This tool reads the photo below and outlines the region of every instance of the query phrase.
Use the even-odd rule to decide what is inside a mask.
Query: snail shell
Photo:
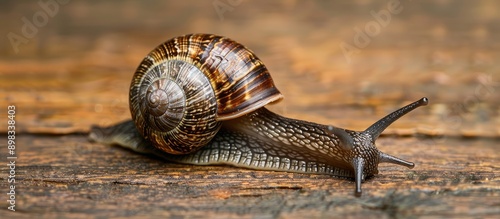
[[[212,164],[227,164],[254,169],[329,174],[334,176],[354,178],[356,183],[355,195],[361,195],[361,184],[366,178],[378,173],[378,164],[386,162],[413,168],[414,164],[379,151],[375,146],[375,141],[386,128],[400,117],[420,106],[428,105],[428,98],[423,98],[389,114],[365,130],[360,132],[304,121],[282,117],[266,109],[266,104],[280,100],[282,96],[275,86],[266,67],[251,51],[235,41],[220,36],[204,34],[192,34],[174,38],[165,42],[148,54],[140,64],[133,77],[130,88],[130,108],[133,121],[127,121],[108,128],[93,127],[90,136],[91,140],[108,144],[117,144],[144,153],[150,153],[176,162],[205,165]]]
[[[143,137],[150,140],[155,147],[172,154],[186,154],[197,150],[207,144],[215,135],[221,127],[221,121],[239,117],[262,107],[271,102],[279,100],[283,97],[275,86],[267,69],[259,59],[249,50],[242,45],[230,39],[213,35],[195,34],[178,37],[166,42],[151,52],[140,64],[133,78],[130,88],[130,109],[132,113],[132,118]]]

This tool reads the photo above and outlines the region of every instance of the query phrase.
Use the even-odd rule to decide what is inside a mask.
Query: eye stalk
[[[371,135],[373,140],[376,140],[385,129],[394,122],[401,117],[406,114],[421,106],[423,106],[428,105],[429,101],[428,98],[424,97],[419,100],[414,102],[399,109],[389,114],[372,125],[364,131],[366,133],[370,135]]]
[[[354,144],[352,136],[349,135],[344,129],[332,126],[328,126],[328,131],[338,137],[339,141],[339,144],[344,150],[351,151],[354,149]]]

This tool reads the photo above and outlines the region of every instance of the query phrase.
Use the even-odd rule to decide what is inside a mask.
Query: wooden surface
[[[17,211],[12,213],[2,208],[2,213],[11,216],[27,216],[42,215],[46,217],[109,217],[124,216],[147,217],[165,216],[210,217],[220,218],[229,217],[287,218],[322,217],[357,217],[396,218],[418,216],[455,217],[493,217],[499,214],[500,191],[497,141],[479,140],[447,140],[445,144],[434,144],[425,139],[407,138],[383,138],[378,141],[381,149],[399,155],[416,163],[414,170],[387,165],[380,165],[380,174],[363,183],[364,195],[360,198],[353,197],[354,183],[348,180],[331,178],[325,175],[316,175],[248,170],[229,167],[197,166],[174,164],[136,154],[122,149],[88,143],[86,136],[78,135],[50,136],[27,135],[20,137],[19,181]]]
[[[10,217],[31,218],[35,216],[69,218],[108,217],[232,217],[245,218],[362,217],[393,218],[412,217],[495,218],[500,215],[500,71],[499,17],[495,9],[500,3],[493,1],[400,1],[400,13],[393,14],[385,26],[379,25],[380,31],[369,39],[369,43],[347,59],[341,48],[342,43],[356,46],[356,31],[378,20],[371,14],[390,9],[386,2],[359,1],[339,3],[316,1],[252,1],[232,2],[217,0],[208,2],[110,1],[69,1],[49,16],[46,24],[37,26],[37,31],[16,48],[6,36],[0,40],[0,125],[1,139],[7,139],[7,105],[16,105],[17,156],[16,164],[16,212],[7,211],[8,202],[0,203],[0,214]],[[363,183],[364,195],[358,199],[353,196],[354,182],[329,176],[248,170],[222,166],[196,166],[173,164],[118,148],[88,142],[87,133],[91,125],[109,125],[129,118],[127,92],[131,77],[140,60],[154,47],[171,37],[192,32],[215,33],[233,38],[253,50],[266,64],[285,99],[269,108],[282,115],[361,131],[384,115],[405,104],[424,96],[430,98],[430,105],[411,113],[390,127],[377,142],[378,149],[417,163],[413,170],[384,164],[379,166],[380,174]],[[37,1],[3,1],[0,5],[1,37],[12,33],[23,36],[24,18],[31,20],[35,14],[46,13]],[[6,200],[8,167],[2,163],[0,167],[0,190]],[[0,140],[0,160],[8,164],[6,140]],[[227,10],[219,13],[213,7],[223,2]]]

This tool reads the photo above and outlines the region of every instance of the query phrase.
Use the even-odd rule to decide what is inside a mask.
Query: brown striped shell
[[[133,120],[142,136],[152,142],[154,146],[166,152],[174,154],[185,154],[195,151],[209,142],[221,127],[221,121],[235,118],[251,112],[269,103],[279,100],[283,97],[276,88],[266,67],[251,51],[242,45],[230,39],[215,35],[201,34],[193,34],[173,38],[158,46],[144,58],[135,72],[130,88],[130,107]]]

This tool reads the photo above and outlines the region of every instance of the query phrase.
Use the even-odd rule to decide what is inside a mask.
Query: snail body
[[[378,173],[378,163],[387,162],[413,168],[414,164],[379,151],[375,146],[375,141],[384,129],[400,117],[418,107],[428,104],[428,98],[423,98],[388,115],[374,124],[364,131],[360,132],[304,121],[286,118],[267,110],[264,106],[283,98],[274,83],[266,67],[249,49],[234,41],[220,36],[205,34],[192,34],[173,38],[157,47],[143,59],[132,79],[129,96],[132,119],[107,128],[93,127],[90,136],[93,141],[109,144],[117,144],[144,153],[151,153],[169,160],[183,163],[204,165],[224,164],[255,169],[309,173],[320,173],[356,179],[356,196],[361,195],[361,183],[365,178]]]

